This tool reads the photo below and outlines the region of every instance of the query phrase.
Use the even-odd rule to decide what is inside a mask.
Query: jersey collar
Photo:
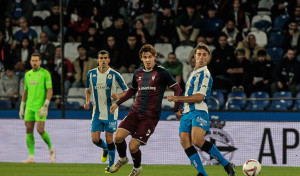
[[[112,68],[108,67],[107,71],[103,73],[100,72],[98,66],[97,68],[97,72],[100,74],[108,74],[111,69]]]
[[[201,67],[196,70],[193,71],[199,72],[203,70],[207,69],[207,66],[202,66],[204,67]]]
[[[143,69],[144,71],[145,72],[150,72],[155,69],[158,65],[159,64],[155,64],[153,68],[150,70],[146,70],[144,65]]]

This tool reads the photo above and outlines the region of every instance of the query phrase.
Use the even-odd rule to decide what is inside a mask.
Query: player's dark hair
[[[262,49],[257,52],[257,56],[266,56],[267,54],[267,52],[263,49]]]
[[[40,53],[36,52],[35,52],[33,53],[32,53],[31,57],[39,57],[39,60],[41,60],[41,56]]]
[[[156,56],[157,54],[154,47],[150,44],[146,44],[142,46],[139,52],[139,57],[141,58],[143,53],[149,52],[153,55]]]
[[[109,58],[109,52],[105,50],[100,50],[98,53],[98,55],[103,54],[101,55],[107,54]]]
[[[194,50],[194,54],[195,54],[197,50],[202,49],[206,51],[207,51],[208,54],[211,55],[211,52],[208,46],[205,44],[201,42],[200,43],[199,42]]]

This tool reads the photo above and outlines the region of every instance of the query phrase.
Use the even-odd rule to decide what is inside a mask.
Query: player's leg
[[[35,120],[34,111],[33,111],[26,109],[25,108],[25,113],[24,118],[26,129],[26,140],[28,149],[29,157],[25,160],[21,162],[26,163],[33,163],[35,162],[34,155],[35,154],[34,147],[35,143],[33,129],[34,131]]]
[[[201,160],[197,151],[193,145],[192,146],[191,136],[192,124],[192,120],[193,116],[191,116],[191,113],[186,113],[188,114],[183,115],[180,121],[179,133],[180,135],[181,144],[184,149],[186,154],[195,168],[196,168],[199,173],[198,175],[201,176],[207,176],[207,174],[204,168]]]
[[[113,139],[113,135],[115,131],[116,133],[117,125],[117,120],[113,120],[115,121],[104,122],[106,123],[104,127],[105,134],[106,138],[107,145],[109,158],[109,164],[107,169],[108,171],[110,167],[114,164],[115,156],[115,145]]]
[[[135,176],[140,174],[142,170],[141,161],[141,150],[138,148],[141,146],[141,142],[134,138],[132,138],[129,144],[129,148],[133,161],[134,165],[133,169],[130,174],[130,176]]]
[[[56,153],[54,147],[53,148],[52,143],[49,135],[47,131],[45,131],[45,125],[46,117],[40,117],[38,111],[36,111],[35,114],[35,118],[37,122],[37,130],[40,135],[44,141],[47,145],[49,150],[50,156],[50,160],[52,163],[55,162],[56,157],[55,155]]]
[[[104,140],[100,138],[101,132],[102,131],[104,131],[104,127],[105,123],[102,122],[102,121],[97,118],[93,118],[91,128],[91,138],[93,143],[97,146],[103,149],[103,152],[101,157],[101,161],[104,162],[106,161],[108,157],[107,144]]]

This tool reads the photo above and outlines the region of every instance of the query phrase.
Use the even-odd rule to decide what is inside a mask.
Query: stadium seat
[[[7,100],[0,100],[0,109],[11,109],[12,108],[11,101]]]
[[[171,44],[169,43],[155,43],[154,46],[155,49],[158,54],[158,58],[157,56],[158,62],[159,60],[162,64],[165,60],[166,61],[167,58],[169,53],[173,52],[173,48]]]
[[[78,42],[66,42],[64,45],[64,57],[69,59],[72,63],[78,56],[78,54],[77,47],[82,43]]]
[[[271,15],[271,11],[270,13],[271,7],[272,7],[274,3],[273,0],[260,0],[258,3],[257,10],[257,14],[260,15]]]
[[[273,28],[271,29],[276,30],[283,31],[282,27],[283,27],[287,20],[290,18],[289,15],[280,15],[276,17],[273,22]]]
[[[300,108],[300,99],[297,99],[295,102],[295,104],[293,110],[298,110],[299,112]],[[300,92],[298,92],[296,96],[296,98],[300,98]]]
[[[219,103],[217,99],[211,96],[210,99],[207,100],[206,103],[208,107],[209,110],[219,110]]]
[[[42,31],[42,26],[30,26],[30,28],[36,31],[38,39],[38,42],[40,42],[40,34]]]
[[[263,110],[267,108],[269,106],[270,102],[269,100],[253,100],[251,101],[250,101],[246,108],[248,110]],[[252,93],[251,92],[250,98],[269,98],[269,94],[266,92],[261,91],[257,91]]]
[[[270,16],[268,15],[255,15],[252,19],[252,23],[251,21],[252,26],[250,27],[255,28],[258,30],[261,30],[265,32],[269,32],[271,30],[272,26],[272,21]]]
[[[293,100],[272,100],[271,105],[269,109],[272,110],[286,110],[292,106],[293,102]],[[292,98],[292,93],[288,91],[278,91],[280,92],[275,92],[273,96],[273,98]]]
[[[188,61],[191,51],[193,51],[193,47],[191,46],[178,46],[177,48],[176,46],[175,52],[176,56],[180,61],[184,62],[188,62]]]
[[[232,98],[247,98],[246,94],[243,92],[230,92],[227,97],[228,106],[228,109],[239,110],[237,109],[242,109],[246,106],[247,102],[246,100],[239,100],[235,99],[230,101],[229,103],[228,101]]]
[[[52,42],[52,44],[56,47],[60,45],[60,42]]]
[[[211,95],[209,96],[216,98],[218,100],[219,104],[219,109],[223,108],[225,102],[224,99],[224,95],[222,91],[223,90],[212,90]]]
[[[54,109],[52,110],[57,109],[57,105],[56,107],[55,102],[52,101],[51,100],[48,108],[50,109]]]
[[[68,94],[67,101],[70,102],[78,102],[80,106],[84,106],[85,102],[85,88],[73,88],[73,87],[69,89]],[[70,95],[71,96],[76,96],[76,98],[72,98],[72,97],[70,99]]]
[[[43,20],[45,20],[49,15],[50,17],[50,11],[46,10],[35,10],[37,11],[33,11],[33,17],[39,17]]]
[[[128,87],[132,85],[131,84],[133,79],[133,73],[122,73],[121,75],[126,83]]]
[[[270,47],[272,48],[267,48],[266,50],[269,55],[270,55],[272,63],[276,64],[275,65],[279,64],[283,56],[284,52],[282,48],[276,47]]]
[[[164,96],[162,102],[162,109],[165,110],[172,110],[174,106],[174,102],[170,102],[167,100],[167,96],[170,95],[174,95],[174,92],[172,91],[165,91]]]
[[[282,45],[284,38],[284,33],[280,31],[271,31],[269,36],[268,41],[267,47],[282,47]]]
[[[72,109],[77,110],[75,109],[80,109],[80,104],[77,102],[71,102],[67,101],[65,105],[65,108],[68,109]]]
[[[249,33],[249,35],[252,34],[255,36],[257,44],[261,47],[265,47],[267,45],[268,41],[268,39],[266,33],[264,31],[256,30],[258,31],[253,31]]]

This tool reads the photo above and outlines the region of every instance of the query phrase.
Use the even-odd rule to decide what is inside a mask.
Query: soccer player
[[[115,145],[113,141],[113,135],[117,128],[118,110],[114,114],[110,114],[110,109],[111,105],[115,103],[117,99],[121,98],[125,93],[127,89],[127,85],[121,75],[117,72],[109,67],[110,59],[109,54],[106,50],[102,50],[98,52],[98,57],[97,61],[99,65],[98,67],[89,71],[87,75],[86,89],[85,94],[86,98],[86,102],[84,106],[85,109],[88,110],[90,105],[90,97],[93,93],[93,109],[91,130],[91,134],[92,142],[97,146],[104,149],[103,150],[101,161],[104,162],[109,158],[109,164],[105,172],[107,173],[110,167],[114,164],[115,154]],[[100,138],[101,134],[101,131],[105,131],[106,142]],[[118,86],[124,91],[122,93],[116,94]]]
[[[33,133],[35,122],[37,122],[37,131],[48,146],[50,153],[50,161],[53,162],[55,161],[55,150],[52,146],[49,134],[44,130],[46,118],[48,114],[48,108],[53,92],[52,87],[52,83],[50,73],[46,70],[40,67],[41,63],[41,57],[39,53],[32,53],[30,62],[32,69],[25,74],[24,83],[24,91],[22,95],[22,102],[21,100],[19,115],[20,119],[23,119],[23,114],[25,123],[27,136],[26,137],[27,145],[29,153],[28,159],[24,160],[23,163],[35,163],[34,153],[35,155],[34,148],[35,142]],[[25,101],[26,103],[26,110],[25,107]]]
[[[141,150],[139,149],[141,145],[146,145],[149,138],[153,133],[159,120],[161,112],[161,104],[164,93],[167,86],[173,90],[175,95],[181,95],[181,89],[179,85],[167,70],[161,66],[155,64],[157,53],[152,45],[146,44],[139,50],[139,56],[144,65],[136,70],[133,76],[132,87],[130,87],[124,96],[111,106],[110,112],[114,113],[118,106],[131,97],[137,92],[137,96],[134,105],[128,114],[119,125],[115,137],[115,142],[120,159],[110,168],[110,172],[113,173],[117,171],[122,166],[128,163],[128,159],[126,156],[126,151],[127,145],[125,139],[128,135],[132,135],[132,138],[129,144],[129,149],[133,160],[134,166],[129,176],[136,176],[140,174],[142,170],[141,161]],[[178,113],[179,102],[174,104],[174,112]]]
[[[206,152],[214,158],[218,160],[225,169],[229,176],[235,176],[234,164],[226,160],[216,147],[215,145],[203,139],[210,127],[207,103],[206,105],[205,101],[209,99],[213,80],[208,69],[207,70],[207,65],[211,57],[211,52],[208,46],[200,42],[195,49],[194,57],[196,62],[194,70],[190,75],[187,81],[184,96],[178,96],[168,95],[167,97],[168,101],[180,102],[184,102],[184,107],[183,114],[180,121],[179,134],[180,134],[181,144],[185,151],[191,162],[198,171],[199,172],[198,176],[208,176],[204,168],[197,151],[192,144]]]

